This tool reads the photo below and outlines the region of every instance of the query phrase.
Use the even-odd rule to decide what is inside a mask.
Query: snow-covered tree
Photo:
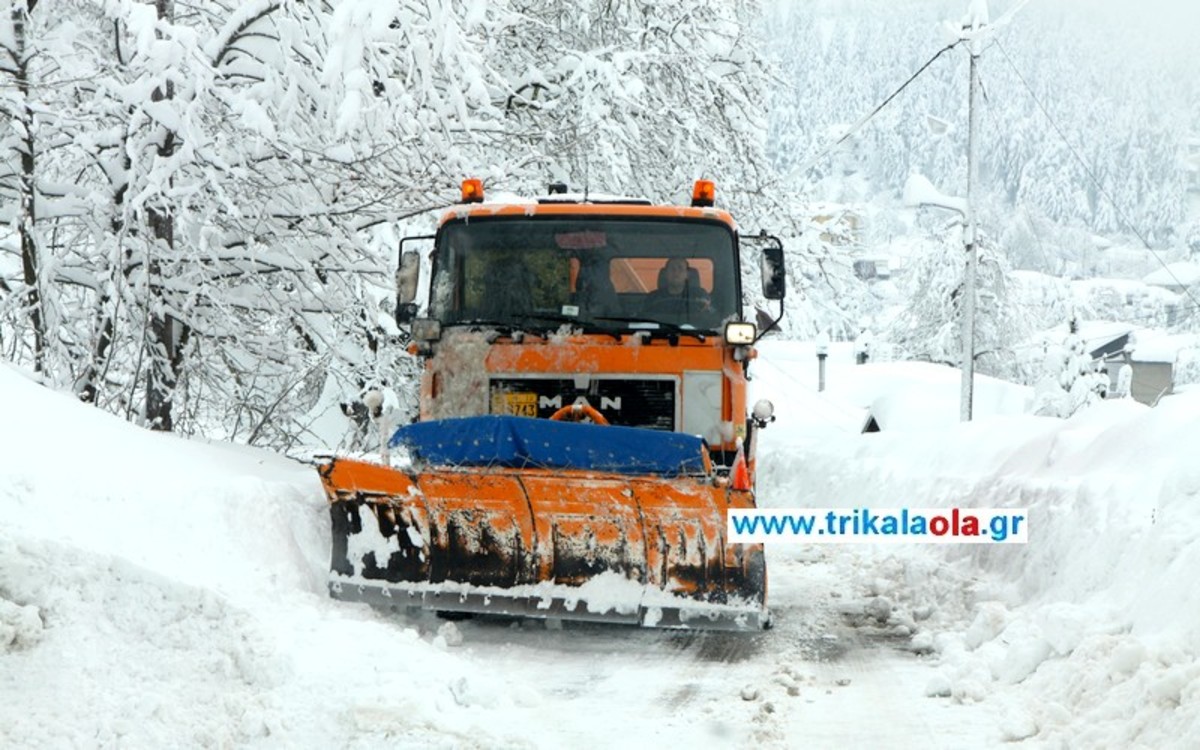
[[[54,381],[73,385],[81,397],[163,428],[208,429],[262,438],[273,426],[295,435],[283,417],[314,397],[327,373],[337,373],[353,387],[406,367],[378,343],[396,332],[378,303],[391,286],[387,223],[447,201],[481,123],[498,119],[480,81],[489,74],[479,51],[483,31],[469,28],[465,9],[349,0],[327,6],[259,0],[229,10],[213,2],[188,6],[186,11],[165,0],[149,4],[123,0],[102,6],[77,2],[76,15],[33,2],[4,18],[32,21],[0,36],[12,62],[6,74],[32,82],[5,101],[6,111],[33,123],[4,144],[11,168],[0,184],[13,195],[15,254],[29,261],[20,276],[1,266],[3,305],[11,357],[28,357]],[[22,53],[17,38],[36,40],[38,54]],[[16,66],[28,57],[41,80]]]
[[[979,133],[980,193],[1004,197],[983,217],[1001,232],[1015,205],[1062,224],[1081,223],[1094,232],[1140,232],[1160,242],[1187,216],[1186,164],[1178,157],[1183,138],[1200,128],[1192,103],[1200,99],[1200,62],[1190,49],[1200,11],[1191,6],[1173,8],[1171,13],[1147,13],[1128,5],[1068,2],[1028,5],[1008,27],[1000,28],[979,62],[984,94]],[[826,158],[813,160],[852,124],[871,111],[948,43],[938,32],[943,21],[960,18],[966,4],[958,0],[883,3],[865,0],[813,4],[778,0],[767,5],[770,50],[781,71],[771,93],[769,156],[794,181],[809,180],[826,192],[850,186],[874,200],[893,196],[914,168],[951,192],[964,192],[967,121],[967,54],[961,47],[943,55],[846,143]]]
[[[299,438],[319,401],[410,380],[416,364],[404,353],[391,310],[397,236],[406,228],[429,229],[428,210],[453,202],[460,178],[474,174],[524,190],[559,175],[600,188],[677,199],[695,177],[714,177],[722,187],[723,202],[784,216],[779,191],[763,191],[772,174],[763,155],[765,66],[746,21],[757,12],[754,3],[617,4],[429,3],[418,0],[342,0],[317,5],[293,0],[111,2],[10,0],[0,22],[0,109],[10,127],[1,135],[0,340],[4,357],[29,364],[90,402],[158,427],[284,446]]]
[[[1184,228],[1182,233],[1184,249],[1189,259],[1195,262],[1200,262],[1200,220],[1196,220],[1188,223]]]
[[[1043,361],[1043,375],[1035,385],[1033,413],[1044,416],[1069,417],[1081,409],[1102,399],[1109,386],[1109,379],[1092,359],[1082,338],[1077,332],[1077,321],[1073,317],[1069,324],[1067,337],[1060,345],[1047,344]]]
[[[907,305],[890,327],[887,337],[903,357],[961,367],[963,354],[962,333],[963,297],[966,255],[961,239],[955,232],[953,237],[932,239],[928,250],[916,259],[906,274]],[[1029,333],[1029,323],[1017,300],[1009,292],[1009,269],[1003,255],[987,241],[977,243],[978,262],[976,284],[975,355],[977,371],[1000,377],[1016,376],[1011,348]]]
[[[814,216],[815,212],[811,206],[797,206],[795,216],[801,228],[798,235],[785,235],[788,295],[785,301],[785,315],[779,326],[791,337],[808,338],[820,331],[828,332],[836,341],[853,339],[864,326],[873,324],[882,307],[882,302],[876,295],[875,290],[854,275],[852,258],[838,238],[841,233],[850,231],[842,217]],[[744,254],[743,287],[753,294],[758,288],[758,268],[751,253]],[[775,306],[754,297],[752,304],[761,309],[775,311]]]
[[[40,371],[44,368],[50,325],[46,318],[44,297],[46,253],[39,217],[43,204],[39,174],[39,153],[44,147],[40,141],[42,121],[37,89],[46,84],[48,32],[41,20],[45,13],[37,14],[39,0],[11,0],[4,6],[0,22],[0,109],[7,126],[0,138],[0,196],[4,197],[3,221],[10,227],[12,248],[5,248],[19,259],[20,276],[11,283],[0,277],[1,310],[26,324],[33,368]],[[14,350],[23,349],[23,336],[19,334],[11,338]]]
[[[659,200],[682,201],[695,178],[717,179],[722,202],[744,216],[765,214],[772,174],[765,157],[767,68],[760,42],[747,22],[759,13],[755,0],[716,3],[694,0],[666,4],[641,0],[614,3],[607,0],[535,2],[513,1],[507,27],[498,34],[487,54],[507,84],[503,104],[508,135],[530,155],[521,175],[565,181],[574,187],[645,196]]]

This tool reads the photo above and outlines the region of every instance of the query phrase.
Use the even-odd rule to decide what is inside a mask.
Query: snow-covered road
[[[462,640],[456,652],[481,670],[494,670],[537,691],[539,698],[539,733],[549,746],[614,747],[673,744],[691,747],[736,746],[839,748],[848,746],[945,748],[986,747],[1001,740],[1000,721],[989,705],[926,697],[926,689],[937,677],[933,658],[911,653],[908,638],[894,636],[878,619],[864,614],[870,602],[853,596],[852,552],[845,547],[813,560],[780,559],[771,561],[775,627],[755,635],[720,632],[675,632],[568,623],[553,630],[539,622],[467,621],[450,626]],[[432,616],[396,619],[397,627],[414,626],[432,632],[445,625]]]
[[[441,687],[457,708],[480,712],[505,705],[481,680],[494,676],[507,684],[512,701],[501,727],[524,727],[521,736],[493,735],[490,741],[545,746],[621,747],[682,743],[686,746],[844,747],[848,746],[949,748],[988,747],[1002,738],[1001,719],[990,704],[929,697],[926,690],[938,680],[934,657],[913,654],[910,638],[897,632],[892,611],[878,606],[881,597],[854,593],[864,587],[857,554],[842,546],[804,559],[783,556],[771,561],[774,628],[757,634],[663,631],[569,622],[560,624],[483,617],[449,624],[430,614],[379,615],[400,639],[413,634],[454,656],[464,672]],[[344,707],[354,712],[356,728],[382,742],[407,736],[393,720],[361,705]]]

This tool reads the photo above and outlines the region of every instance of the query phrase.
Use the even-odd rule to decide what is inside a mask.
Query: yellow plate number
[[[492,412],[525,417],[537,417],[537,393],[516,392],[518,393],[495,393],[492,400]]]

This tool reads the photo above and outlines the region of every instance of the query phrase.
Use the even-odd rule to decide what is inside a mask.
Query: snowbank
[[[936,653],[942,673],[927,688],[928,694],[962,702],[985,701],[1003,706],[1005,740],[1029,739],[1040,747],[1200,747],[1200,591],[1193,582],[1200,569],[1200,464],[1194,459],[1200,444],[1200,392],[1168,397],[1154,410],[1128,400],[1103,402],[1066,420],[1019,416],[985,419],[932,432],[916,418],[907,427],[869,435],[828,434],[824,441],[782,432],[762,435],[762,495],[778,506],[899,508],[905,506],[1029,508],[1031,541],[1026,546],[858,547],[856,564],[871,602],[883,601],[889,626],[913,633],[911,649]],[[856,393],[892,394],[897,371],[862,367]],[[947,381],[939,394],[933,389],[913,396],[957,404],[957,393]],[[775,558],[809,552],[776,548]]]
[[[0,468],[0,747],[325,747],[515,745],[527,742],[520,724],[494,715],[540,703],[536,690],[488,675],[446,649],[449,640],[424,637],[367,609],[329,601],[325,588],[329,543],[326,505],[313,468],[253,449],[201,444],[143,430],[36,385],[6,365],[0,365],[0,453],[5,459]]]
[[[867,416],[873,416],[882,429],[944,429],[960,422],[958,395],[962,378],[961,369],[920,362],[868,362],[862,365],[855,365],[853,344],[843,342],[831,344],[826,362],[826,392],[815,393],[819,376],[815,345],[805,342],[769,341],[760,343],[760,358],[751,371],[757,380],[751,388],[765,397],[781,394],[774,399],[781,419],[792,412],[813,431],[820,432],[832,427],[840,431],[860,432]],[[1034,394],[1031,388],[977,374],[975,379],[974,416],[979,419],[1025,414],[1029,409]]]

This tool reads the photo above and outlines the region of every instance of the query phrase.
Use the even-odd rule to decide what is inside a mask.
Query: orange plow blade
[[[349,458],[332,458],[319,467],[330,503],[333,533],[330,590],[335,598],[391,607],[614,622],[656,627],[755,630],[768,626],[765,564],[761,545],[726,544],[726,509],[753,507],[753,493],[714,485],[709,476],[635,477],[596,471],[498,468],[432,468],[407,472]]]

